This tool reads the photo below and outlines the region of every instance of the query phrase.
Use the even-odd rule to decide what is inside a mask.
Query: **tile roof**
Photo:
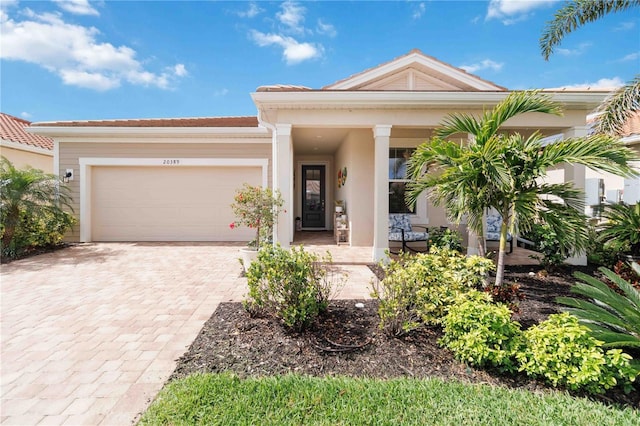
[[[3,113],[0,113],[0,138],[7,141],[31,146],[48,150],[53,150],[54,144],[53,139],[45,136],[29,133],[25,130],[32,122]]]
[[[59,127],[258,127],[258,120],[256,116],[242,116],[238,117],[211,117],[189,118],[172,118],[150,119],[127,119],[105,120],[71,121],[43,122],[33,123],[34,127],[44,126]]]

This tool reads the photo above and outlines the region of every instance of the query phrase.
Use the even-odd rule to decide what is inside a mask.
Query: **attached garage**
[[[254,231],[246,228],[231,229],[229,225],[235,219],[230,207],[237,189],[244,183],[264,187],[267,183],[268,159],[206,159],[182,158],[166,159],[80,158],[81,187],[80,222],[81,241],[113,242],[138,241],[248,241],[254,238]]]

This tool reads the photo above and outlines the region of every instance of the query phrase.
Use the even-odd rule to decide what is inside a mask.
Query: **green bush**
[[[534,224],[526,235],[526,238],[534,242],[535,244],[535,251],[539,252],[542,255],[531,255],[530,257],[538,260],[545,270],[550,271],[554,270],[563,263],[567,256],[562,252],[557,233],[547,224]]]
[[[251,263],[247,273],[249,292],[248,298],[244,303],[245,307],[250,313],[265,312],[272,314],[281,319],[285,326],[296,331],[302,330],[309,326],[319,314],[327,308],[329,298],[334,288],[332,274],[329,270],[331,259],[329,255],[321,259],[317,255],[306,252],[302,248],[286,250],[279,246],[263,246],[259,251],[257,260]]]
[[[620,252],[616,249],[607,246],[602,243],[595,227],[590,226],[589,233],[589,243],[586,251],[588,263],[591,265],[599,266],[603,266],[607,268],[612,269],[617,262]]]
[[[520,365],[520,371],[524,371],[529,375],[541,377],[554,386],[562,385],[572,390],[583,389],[592,393],[600,393],[617,385],[622,385],[628,390],[631,382],[635,380],[637,373],[629,364],[630,356],[617,349],[612,349],[605,352],[602,347],[602,343],[591,336],[588,328],[580,324],[577,318],[567,313],[549,315],[547,320],[529,329],[523,333],[525,348],[516,355]]]
[[[429,253],[423,253],[412,256],[404,254],[384,268],[385,278],[374,285],[372,296],[379,300],[380,327],[385,330],[388,334],[398,336],[420,327],[424,324],[437,324],[446,313],[446,309],[458,294],[483,285],[486,274],[495,267],[491,260],[477,256],[466,257],[453,250],[433,248]]]
[[[62,244],[65,233],[78,221],[71,213],[60,210],[43,210],[36,212],[28,210],[22,210],[20,214],[18,227],[16,226],[13,238],[7,247],[3,247],[2,256],[12,258],[18,257],[31,249],[40,248],[53,247]],[[3,228],[0,233],[4,232]]]
[[[454,250],[459,252],[463,252],[462,239],[458,232],[455,231],[448,228],[431,228],[429,231],[429,247],[433,248]]]
[[[507,306],[500,304],[493,304],[491,298],[488,294],[471,289],[468,293],[459,295],[449,308],[448,313],[442,320],[444,335],[439,343],[452,351],[456,359],[474,366],[482,367],[487,366],[497,367],[504,371],[513,371],[517,369],[515,355],[520,348],[521,338],[520,324],[511,320],[511,311]]]

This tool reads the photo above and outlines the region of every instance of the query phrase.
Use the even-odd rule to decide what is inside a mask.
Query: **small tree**
[[[0,161],[0,214],[2,229],[1,247],[3,252],[9,249],[14,240],[15,235],[20,231],[21,222],[47,217],[62,217],[64,222],[73,223],[64,217],[69,214],[64,211],[63,207],[71,208],[71,200],[68,187],[61,185],[59,180],[55,175],[46,173],[41,170],[29,167],[25,169],[17,169],[7,158],[3,157]]]
[[[255,244],[255,248],[260,248],[261,240],[265,241],[272,237],[273,226],[277,218],[279,211],[283,204],[283,199],[278,191],[273,191],[269,188],[256,187],[245,183],[241,188],[237,190],[231,207],[237,219],[229,225],[232,230],[237,226],[246,226],[256,230],[256,237],[249,245]]]

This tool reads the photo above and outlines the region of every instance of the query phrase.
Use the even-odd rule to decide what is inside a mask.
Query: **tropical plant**
[[[560,266],[567,257],[566,253],[562,253],[556,232],[546,223],[534,223],[525,237],[535,243],[535,250],[538,254],[528,256],[539,261],[541,265],[546,271],[551,272]],[[590,233],[588,242],[590,242]]]
[[[429,253],[420,253],[414,256],[402,252],[398,260],[393,260],[386,266],[382,266],[386,277],[380,282],[374,283],[372,296],[379,301],[378,313],[380,318],[380,328],[390,335],[398,336],[419,328],[426,324],[438,324],[458,294],[483,285],[485,277],[495,266],[491,260],[478,256],[464,256],[455,250],[432,248]]]
[[[17,169],[7,158],[3,157],[0,161],[0,214],[2,229],[1,246],[3,254],[9,252],[17,254],[23,247],[15,247],[14,237],[22,235],[21,242],[30,241],[38,238],[25,238],[26,224],[46,220],[50,222],[51,217],[60,219],[54,223],[60,222],[64,225],[60,231],[63,235],[72,222],[64,208],[72,209],[69,188],[61,184],[59,180],[55,175],[46,173],[41,170],[29,167],[25,169]],[[31,229],[36,229],[35,224]]]
[[[462,239],[457,231],[447,228],[438,227],[429,229],[429,239],[428,241],[429,247],[434,247],[447,249],[457,251],[461,253],[463,252]]]
[[[564,310],[578,317],[581,323],[590,328],[593,336],[604,343],[603,348],[629,348],[640,351],[640,292],[629,283],[607,268],[598,268],[606,278],[620,290],[622,294],[617,293],[606,284],[593,277],[577,271],[574,276],[584,282],[573,285],[571,292],[585,297],[590,300],[566,297],[560,297],[556,299],[559,303],[570,307]],[[637,264],[633,264],[637,273],[640,269]]]
[[[521,371],[525,371],[528,375],[541,377],[554,386],[562,385],[572,390],[583,389],[591,393],[601,393],[610,388],[621,385],[629,391],[631,382],[635,381],[638,371],[630,365],[630,356],[619,349],[610,349],[605,351],[600,342],[590,334],[588,328],[580,324],[577,318],[567,313],[551,314],[547,320],[523,332],[523,348],[516,355]]]
[[[520,324],[511,320],[512,311],[504,304],[493,304],[491,298],[487,293],[472,290],[467,293],[460,294],[449,308],[447,315],[442,319],[444,337],[438,342],[452,351],[456,359],[471,365],[483,367],[488,366],[496,367],[504,371],[512,371],[517,369],[515,354],[519,351],[521,336]]]
[[[628,163],[637,157],[632,151],[616,138],[604,135],[570,138],[544,145],[541,134],[535,132],[527,138],[517,133],[511,135],[498,132],[501,125],[510,118],[528,112],[540,112],[558,115],[561,111],[560,106],[547,95],[536,92],[513,92],[478,119],[470,114],[456,113],[447,117],[433,139],[419,146],[412,156],[409,166],[412,182],[407,193],[407,202],[414,203],[423,191],[430,189],[429,196],[435,204],[444,206],[451,221],[459,224],[463,217],[467,218],[469,228],[483,240],[483,216],[486,209],[493,208],[503,217],[501,230],[495,284],[502,285],[504,273],[504,259],[508,233],[514,234],[518,231],[527,231],[535,221],[548,224],[557,235],[559,252],[566,257],[573,252],[584,250],[588,242],[588,229],[584,213],[584,194],[570,183],[550,184],[543,182],[547,169],[566,163],[577,164],[623,176],[631,176],[635,173]],[[465,145],[442,139],[457,133],[473,134],[475,138]]]
[[[620,253],[629,254],[633,256],[640,256],[640,202],[633,205],[621,204],[607,205],[602,215],[605,220],[601,227],[598,238],[605,248],[609,248]]]
[[[287,250],[277,246],[263,246],[258,254],[257,261],[252,262],[247,272],[247,277],[249,290],[248,299],[243,302],[245,307],[250,313],[266,312],[274,315],[279,318],[286,327],[298,331],[302,330],[310,325],[317,316],[326,309],[331,295],[336,286],[331,268],[331,258],[329,254],[322,258],[314,254],[305,252],[303,248]]]
[[[261,248],[261,242],[268,241],[272,236],[273,226],[277,218],[280,208],[284,203],[279,191],[273,191],[269,188],[264,188],[250,185],[245,183],[241,188],[237,190],[231,207],[237,219],[229,225],[231,229],[242,225],[256,230],[256,235],[254,240],[250,244],[257,248]]]
[[[623,11],[640,5],[640,0],[574,0],[568,2],[556,12],[554,19],[547,23],[540,41],[540,46],[544,59],[548,60],[555,47],[559,45],[567,35],[586,23],[593,22],[608,14]],[[624,125],[634,112],[640,110],[640,76],[636,76],[633,80],[622,87],[604,101],[598,109],[600,113],[596,126],[598,132],[607,134],[616,135],[620,133]]]

